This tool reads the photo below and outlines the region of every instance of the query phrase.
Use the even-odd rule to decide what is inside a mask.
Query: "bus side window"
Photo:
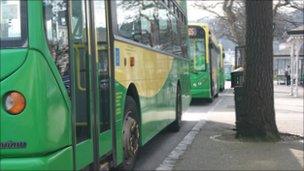
[[[180,31],[181,40],[180,45],[182,53],[183,58],[184,57],[188,57],[187,45],[188,43],[188,28],[187,28],[188,26],[184,24],[184,22],[179,21]]]
[[[173,48],[172,46],[173,51],[173,54],[178,56],[182,56],[182,52],[181,48],[182,48],[180,45],[181,43],[180,28],[177,23],[178,22],[177,18],[173,15],[171,15],[172,27],[172,42]]]
[[[71,88],[69,69],[69,56],[68,35],[67,2],[66,0],[43,0],[44,14],[44,22],[49,48],[56,65],[65,85],[69,95],[70,93],[70,86]]]
[[[162,50],[166,52],[171,53],[172,51],[172,41],[171,36],[172,38],[171,32],[172,28],[171,27],[171,21],[169,15],[170,15],[168,10],[163,6],[162,5],[159,9],[159,19],[160,43],[160,50]]]
[[[157,23],[156,25],[157,19],[154,17],[158,14],[155,14],[156,5],[154,1],[144,1],[141,3],[143,3],[142,7],[140,10],[140,18],[141,28],[142,38],[141,43],[147,45],[151,47],[153,47],[158,44],[158,38],[156,33],[158,32]]]
[[[84,0],[79,0],[75,1],[71,1],[71,9],[70,7],[71,13],[71,32],[72,38],[70,43],[73,49],[71,49],[72,53],[71,57],[76,63],[74,67],[75,81],[75,90],[74,88],[75,96],[75,100],[74,98],[75,103],[74,110],[75,108],[76,130],[76,142],[78,143],[86,140],[91,138],[90,125],[90,118],[89,95],[89,89],[90,85],[89,74],[89,55],[88,40],[87,33],[88,35],[87,23],[88,25],[86,14],[87,14],[85,2]]]
[[[142,2],[143,1],[118,1],[116,2],[117,8],[117,26],[118,34],[123,37],[134,41],[139,42],[141,41],[141,31],[140,26],[141,28],[140,21],[140,6]]]

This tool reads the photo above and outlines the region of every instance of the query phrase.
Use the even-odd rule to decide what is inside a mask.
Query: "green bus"
[[[193,99],[201,99],[199,98],[208,99],[211,101],[218,95],[220,88],[220,81],[219,77],[220,69],[220,55],[221,51],[216,40],[212,34],[209,28],[206,24],[195,23],[193,24],[189,24],[188,28],[189,42],[189,55],[192,60],[190,75],[191,85],[191,94]]]
[[[131,169],[134,165],[138,149],[145,144],[158,133],[169,126],[173,131],[178,131],[181,125],[181,115],[188,107],[191,99],[189,69],[190,60],[187,56],[187,26],[186,9],[179,5],[182,1],[152,1],[122,0],[118,1],[92,0],[79,0],[75,1],[61,0],[1,0],[1,35],[0,66],[1,70],[0,95],[1,110],[0,125],[0,170],[75,170],[90,169],[97,170],[101,167],[121,167],[125,169]]]
[[[219,84],[220,86],[219,87],[221,93],[225,88],[225,76],[224,65],[225,53],[224,48],[222,44],[219,44],[220,50],[220,62],[219,77]]]

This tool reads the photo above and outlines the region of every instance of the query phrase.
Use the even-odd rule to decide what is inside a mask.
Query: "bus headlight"
[[[14,115],[20,114],[25,108],[26,104],[26,101],[24,97],[21,93],[16,91],[11,91],[13,92],[8,92],[4,97],[4,106],[6,111],[11,114]]]

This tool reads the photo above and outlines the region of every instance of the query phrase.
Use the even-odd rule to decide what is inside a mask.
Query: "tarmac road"
[[[136,162],[135,170],[155,170],[163,161],[167,156],[183,139],[193,127],[199,120],[204,118],[204,114],[203,116],[202,113],[206,113],[213,108],[214,105],[219,101],[221,97],[215,99],[213,103],[205,102],[201,100],[192,102],[187,112],[183,114],[182,121],[183,119],[183,125],[180,131],[176,133],[171,132],[166,130],[163,131],[155,137],[141,149]]]

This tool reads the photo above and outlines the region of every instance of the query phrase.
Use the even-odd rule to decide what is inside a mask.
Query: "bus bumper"
[[[192,98],[196,99],[197,98],[211,98],[211,94],[209,90],[205,89],[191,89],[191,92]]]
[[[53,153],[46,156],[37,157],[19,158],[1,158],[0,161],[0,170],[52,170],[73,170],[73,168],[72,147],[68,147]]]

